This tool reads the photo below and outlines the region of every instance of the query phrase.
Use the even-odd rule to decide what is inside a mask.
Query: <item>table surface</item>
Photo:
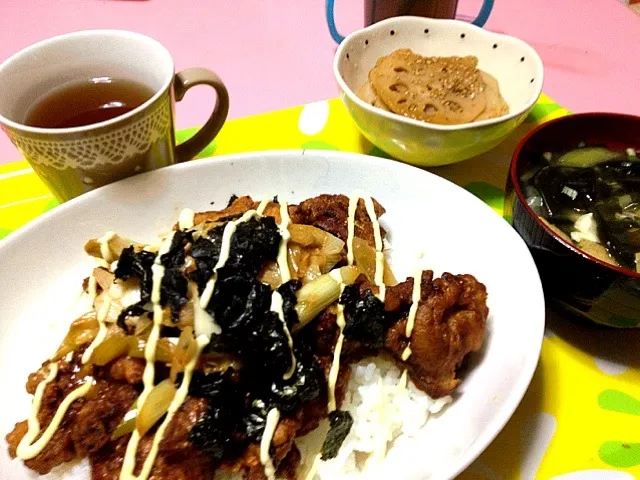
[[[231,97],[230,118],[241,117],[333,97],[338,93],[331,67],[336,46],[328,34],[324,16],[324,0],[281,0],[277,2],[256,0],[56,0],[0,0],[0,60],[37,41],[65,32],[94,28],[113,28],[133,30],[155,37],[167,46],[174,56],[177,70],[197,65],[214,69],[228,85]],[[540,53],[546,69],[545,92],[573,112],[590,111],[640,112],[640,96],[635,93],[640,75],[640,18],[617,0],[496,0],[494,11],[486,26],[490,30],[517,36],[529,43]],[[200,125],[208,115],[213,96],[204,88],[193,91],[177,108],[178,128]],[[363,27],[363,0],[337,0],[336,15],[339,30],[344,34]],[[5,137],[0,136],[0,164],[19,159],[20,155]],[[478,11],[480,0],[459,0],[459,15],[470,17]]]
[[[564,318],[549,310],[547,314],[545,338],[539,363],[526,395],[511,419],[490,446],[457,480],[632,480],[640,477],[640,360],[637,351],[640,340],[640,329],[606,329]],[[199,158],[240,152],[287,149],[326,149],[386,156],[362,137],[341,101],[333,99],[226,122],[215,142],[200,153]],[[512,152],[519,140],[535,125],[569,113],[543,94],[531,115],[517,130],[495,149],[468,161],[439,168],[437,173],[475,194],[502,216],[504,199],[503,187]],[[58,203],[25,161],[0,165],[0,247],[5,236],[31,220],[56,207]],[[191,129],[177,132],[179,142],[193,133]]]

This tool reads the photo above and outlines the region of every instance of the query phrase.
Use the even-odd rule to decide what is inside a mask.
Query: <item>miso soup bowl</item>
[[[522,140],[513,155],[506,188],[505,216],[526,242],[538,267],[547,300],[565,310],[602,325],[617,327],[640,327],[640,274],[608,264],[580,250],[554,233],[533,211],[527,204],[520,181],[521,175],[530,168],[531,161],[544,153],[574,148],[581,142],[591,145],[604,145],[615,150],[630,148],[640,149],[640,117],[628,115],[603,113],[587,113],[567,116],[546,123],[533,130]]]
[[[522,123],[533,108],[542,91],[543,79],[543,67],[541,59],[534,49],[523,41],[516,38],[491,32],[463,21],[430,19],[421,17],[403,16],[385,20],[351,34],[340,44],[334,59],[334,74],[339,85],[343,102],[360,131],[370,142],[396,159],[421,167],[432,167],[459,162],[485,152],[499,144]],[[477,56],[479,68],[497,79],[502,96],[509,106],[509,113],[496,118],[458,125],[436,125],[399,115],[373,106],[359,98],[356,93],[367,80],[369,72],[380,58],[405,47],[424,56]]]

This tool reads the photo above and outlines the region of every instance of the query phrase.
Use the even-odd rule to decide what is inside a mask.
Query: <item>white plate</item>
[[[445,270],[455,273],[472,273],[488,287],[490,314],[485,349],[474,356],[473,367],[456,394],[455,402],[438,418],[429,422],[423,437],[409,443],[400,455],[389,458],[397,479],[451,478],[464,469],[483,451],[508,421],[527,389],[539,358],[544,326],[544,301],[538,273],[524,243],[506,222],[470,193],[436,176],[401,163],[353,154],[314,151],[243,154],[187,163],[144,174],[90,192],[53,210],[0,242],[0,379],[2,386],[0,429],[3,438],[16,421],[26,418],[31,400],[24,390],[25,380],[60,342],[72,318],[70,312],[79,294],[81,281],[89,273],[91,264],[82,250],[86,241],[112,229],[133,239],[149,241],[170,227],[184,206],[197,210],[223,208],[231,194],[250,194],[255,198],[275,195],[294,202],[322,193],[349,193],[362,188],[379,200],[387,210],[382,223],[389,230],[392,247],[392,265],[399,279],[410,273],[418,255],[422,252],[437,274]],[[0,478],[22,479],[33,478],[19,461],[9,461],[4,440],[0,457]]]

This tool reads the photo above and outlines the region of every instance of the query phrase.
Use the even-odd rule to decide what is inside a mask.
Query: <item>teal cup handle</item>
[[[326,17],[329,30],[332,37],[337,43],[341,43],[346,38],[338,32],[335,24],[334,11],[334,6],[335,0],[326,0]],[[494,4],[494,0],[483,0],[482,6],[476,18],[471,23],[482,28],[488,19]]]

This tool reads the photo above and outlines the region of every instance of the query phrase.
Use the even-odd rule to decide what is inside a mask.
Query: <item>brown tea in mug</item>
[[[107,77],[96,77],[88,79],[72,82],[55,89],[42,97],[28,110],[25,120],[25,124],[33,127],[48,128],[68,128],[89,125],[109,120],[127,113],[138,107],[151,98],[154,92],[150,87],[132,80]]]

